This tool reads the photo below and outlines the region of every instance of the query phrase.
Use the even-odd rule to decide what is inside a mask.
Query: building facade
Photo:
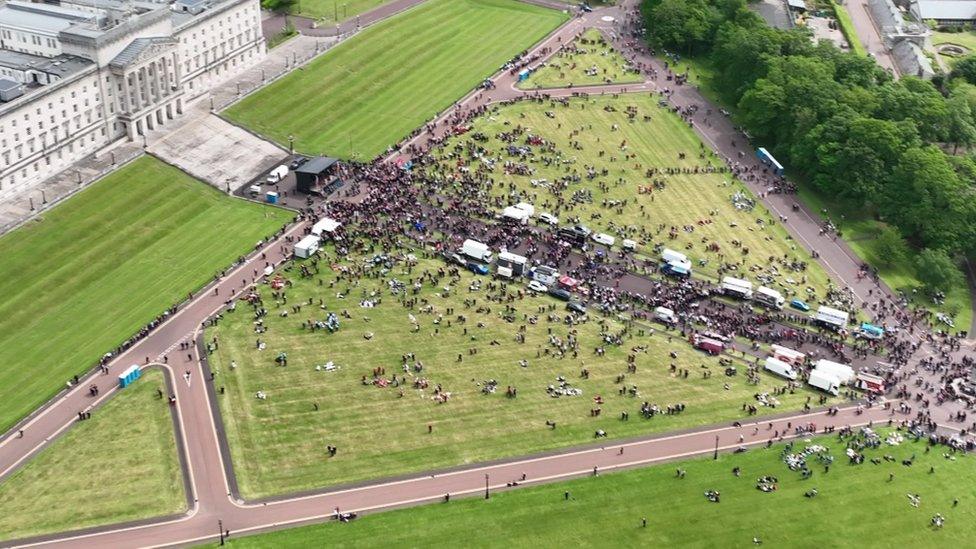
[[[182,114],[186,103],[207,93],[214,85],[259,62],[267,51],[261,32],[259,0],[178,0],[174,1],[62,0],[57,5],[0,0],[0,201],[30,188],[119,139],[137,140]]]

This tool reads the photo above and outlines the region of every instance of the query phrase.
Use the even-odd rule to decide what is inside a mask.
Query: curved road
[[[102,527],[83,533],[67,533],[27,540],[23,544],[80,547],[120,547],[180,545],[216,538],[218,520],[234,534],[326,519],[338,508],[343,512],[359,512],[439,500],[447,493],[457,496],[484,492],[486,483],[495,491],[526,475],[525,485],[591,474],[595,468],[604,471],[699,455],[719,450],[766,443],[774,432],[787,432],[787,425],[856,426],[870,422],[907,419],[879,407],[860,414],[850,407],[831,417],[819,412],[755,421],[742,426],[714,426],[681,433],[659,435],[508,460],[449,471],[421,474],[262,503],[245,503],[233,497],[226,474],[230,458],[223,456],[211,407],[211,388],[197,352],[179,351],[179,343],[195,341],[202,322],[225,306],[225,301],[255,282],[254,271],[263,272],[266,263],[279,264],[291,253],[283,238],[303,234],[305,223],[298,223],[196,296],[151,333],[110,363],[108,374],[94,374],[48,404],[0,440],[0,479],[4,478],[72,425],[80,411],[94,408],[115,393],[116,376],[130,365],[165,361],[178,377],[185,371],[190,371],[190,383],[178,378],[175,384],[178,416],[193,506],[185,516],[160,522]],[[840,280],[854,288],[856,296],[865,301],[871,283],[857,279],[857,262],[843,244],[818,235],[820,227],[811,215],[790,216],[787,226],[797,240],[820,252],[823,264]],[[637,0],[624,0],[622,7],[604,8],[567,23],[534,48],[534,53],[547,46],[552,51],[589,26],[597,26],[613,37],[626,10],[632,10]],[[474,91],[439,120],[460,110],[525,94],[512,86],[513,77],[506,72],[495,76],[496,89]],[[696,120],[697,130],[725,156],[735,157],[738,152],[729,141],[738,136],[728,119]],[[659,85],[653,79],[642,84],[549,91],[550,95],[568,95],[582,90],[590,93],[653,92]],[[692,86],[680,86],[671,98],[675,105],[708,105]],[[665,72],[658,62],[643,51],[632,50],[615,38],[616,46],[629,57]],[[765,201],[774,212],[791,212],[791,198],[771,194]],[[93,399],[86,391],[90,382],[112,387]],[[409,143],[422,144],[429,135],[423,133]],[[434,136],[448,125],[435,124]],[[24,429],[24,437],[18,437],[16,429]],[[605,14],[616,20],[603,21]]]

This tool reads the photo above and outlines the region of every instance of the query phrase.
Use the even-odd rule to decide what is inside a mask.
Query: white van
[[[288,173],[288,167],[285,165],[280,165],[270,172],[266,179],[266,183],[271,184],[277,183],[283,179]]]
[[[654,309],[654,314],[656,319],[669,324],[676,324],[678,320],[673,310],[665,307],[658,307]]]
[[[764,364],[764,369],[784,378],[791,380],[797,380],[797,374],[791,365],[776,358],[772,357],[767,357]]]
[[[460,254],[476,260],[491,264],[492,258],[492,253],[486,244],[470,239],[464,241],[460,250]]]
[[[637,247],[637,242],[633,240],[629,239],[624,239],[622,242],[622,249],[629,251],[635,251]]]

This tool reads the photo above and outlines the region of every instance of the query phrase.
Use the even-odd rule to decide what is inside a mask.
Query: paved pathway
[[[880,66],[889,70],[897,77],[900,73],[892,55],[890,51],[885,45],[879,30],[870,12],[867,0],[852,0],[845,5],[851,17],[857,36],[867,51],[873,56]]]
[[[359,512],[438,500],[446,493],[460,495],[481,493],[487,480],[490,490],[498,489],[526,474],[528,484],[592,474],[594,466],[603,471],[676,459],[740,446],[766,443],[771,433],[788,431],[786,425],[812,422],[818,425],[857,426],[872,421],[887,421],[893,412],[876,407],[859,416],[851,407],[832,418],[820,413],[803,414],[741,426],[714,426],[686,433],[658,435],[626,442],[606,442],[606,446],[573,449],[444,472],[425,473],[391,481],[380,481],[311,495],[268,502],[245,504],[232,496],[225,472],[230,459],[222,454],[212,413],[212,385],[203,381],[205,370],[196,352],[178,351],[179,342],[195,340],[201,322],[224,306],[224,301],[254,281],[254,270],[262,271],[266,262],[277,263],[286,257],[290,248],[279,240],[270,244],[182,307],[175,315],[111,363],[108,375],[95,374],[24,421],[25,437],[18,438],[14,429],[0,441],[0,479],[32,456],[74,423],[77,413],[100,404],[115,391],[115,376],[131,364],[162,360],[179,373],[190,371],[191,383],[176,382],[176,394],[180,425],[186,441],[188,469],[195,505],[185,517],[164,523],[99,528],[83,536],[59,535],[45,539],[43,544],[76,547],[123,547],[186,544],[216,537],[214,533],[218,519],[235,534],[324,519],[337,507],[344,512]],[[864,299],[868,286],[854,277],[856,263],[840,243],[814,236],[820,231],[813,217],[790,215],[789,228],[798,239],[821,252],[828,270],[854,286],[858,296]],[[625,0],[622,7],[604,9],[567,24],[538,47],[552,47],[580,32],[588,25],[599,26],[609,33],[620,33],[616,22],[603,21],[602,15],[612,15],[620,21],[637,0]],[[727,119],[696,120],[696,129],[725,155],[738,153],[729,140],[738,136]],[[677,88],[672,100],[677,104],[707,104],[690,85]],[[462,102],[460,108],[505,97],[477,90]],[[516,94],[507,73],[495,77],[498,93]],[[111,388],[93,400],[84,388],[92,382]],[[617,46],[638,61],[660,65],[644,53]],[[775,211],[790,206],[788,198],[773,196],[767,203]],[[652,81],[627,89],[650,93],[658,84]],[[623,91],[620,86],[596,87],[590,93]],[[300,223],[289,228],[288,235],[300,235],[305,227]],[[552,92],[564,95],[572,90]]]

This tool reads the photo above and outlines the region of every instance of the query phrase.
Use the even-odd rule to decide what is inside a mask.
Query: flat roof
[[[295,170],[296,173],[314,174],[316,175],[323,172],[338,162],[338,159],[329,157],[314,157],[311,158]]]
[[[6,77],[0,77],[0,91],[7,91],[15,89],[21,86],[22,84],[14,80],[10,79]]]
[[[92,13],[46,4],[26,3],[11,1],[0,7],[0,24],[16,27],[41,31],[55,34],[78,22],[97,20],[98,16]]]
[[[10,50],[0,49],[0,66],[22,71],[34,70],[57,75],[63,77],[83,69],[93,64],[91,60],[75,56],[64,54],[51,58]]]
[[[972,0],[919,0],[915,3],[918,7],[919,14],[922,19],[949,20],[971,20],[976,19],[976,1]]]

